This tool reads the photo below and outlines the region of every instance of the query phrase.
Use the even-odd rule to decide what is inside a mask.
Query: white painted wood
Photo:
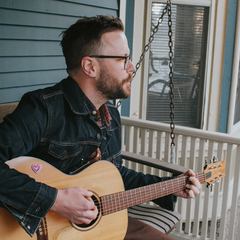
[[[189,168],[193,170],[195,169],[195,164],[196,142],[196,138],[191,138],[190,155],[190,160],[189,158],[190,163],[189,164]],[[192,216],[193,206],[194,202],[191,200],[189,200],[187,205],[186,214],[188,216]],[[192,218],[188,218],[187,220],[186,218],[185,233],[189,234],[191,231],[191,226]]]
[[[236,230],[236,224],[239,220],[238,209],[239,189],[240,177],[240,163],[239,159],[236,158],[235,161],[234,181],[233,187],[232,202],[229,216],[230,220],[228,227],[228,231],[229,235],[228,239],[236,239],[237,234],[234,234]],[[240,146],[238,146],[236,150],[236,156],[240,156]]]
[[[233,137],[227,134],[218,133],[195,129],[176,126],[176,153],[177,159],[176,163],[189,168],[193,168],[196,172],[201,172],[205,163],[205,159],[209,159],[215,156],[220,160],[224,160],[226,164],[226,176],[210,190],[205,188],[205,184],[203,184],[201,193],[195,200],[187,200],[179,198],[175,208],[182,216],[182,220],[176,225],[176,229],[170,234],[174,239],[207,239],[216,240],[216,231],[218,230],[220,234],[218,239],[223,240],[227,234],[230,237],[235,236],[239,225],[234,225],[237,218],[237,209],[239,193],[240,171],[240,164],[238,157],[240,154],[240,138]],[[168,124],[159,123],[141,120],[135,120],[126,117],[122,117],[123,126],[134,126],[134,128],[139,128],[140,135],[139,136],[139,153],[146,155],[152,151],[152,156],[167,162],[170,160],[165,157],[165,150],[170,148],[165,146],[166,142],[165,136],[169,136],[170,129]],[[220,218],[221,222],[220,228],[217,229],[216,224]],[[199,227],[201,220],[203,223],[200,234]],[[207,222],[211,220],[211,227],[209,230]],[[182,224],[185,224],[185,230],[182,232]],[[149,137],[153,139],[149,145]],[[162,146],[159,150],[156,144]],[[193,222],[193,229],[189,228]],[[141,170],[147,171],[143,166]],[[210,237],[208,234],[210,229]]]

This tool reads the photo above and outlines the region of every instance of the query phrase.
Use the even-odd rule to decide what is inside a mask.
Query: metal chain
[[[168,7],[168,22],[169,30],[168,34],[169,38],[169,68],[170,70],[169,75],[169,79],[170,97],[170,117],[171,121],[170,123],[171,135],[170,133],[171,141],[171,145],[174,146],[175,146],[174,139],[175,139],[175,135],[174,131],[175,127],[174,118],[174,95],[173,91],[174,87],[173,78],[173,53],[172,49],[173,49],[172,34],[172,30],[171,11],[171,4],[169,4]]]
[[[146,52],[150,49],[150,46],[152,42],[154,39],[154,35],[158,32],[158,28],[161,23],[162,23],[164,15],[168,12],[169,7],[171,4],[171,0],[168,0],[167,3],[167,4],[163,10],[161,16],[159,18],[156,26],[154,26],[152,33],[149,38],[148,41],[149,42],[145,45],[144,50],[140,57],[140,58],[135,67],[136,69],[133,73],[133,77],[135,77],[136,73],[140,67],[143,60],[144,60]],[[119,108],[121,104],[122,99],[120,99],[117,103],[117,108]],[[171,7],[170,8],[171,10]]]

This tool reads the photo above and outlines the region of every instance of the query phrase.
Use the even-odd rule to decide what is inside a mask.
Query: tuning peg
[[[210,163],[211,165],[213,161],[211,160],[213,159],[210,159]]]
[[[214,155],[213,160],[213,161],[215,164],[218,160]]]

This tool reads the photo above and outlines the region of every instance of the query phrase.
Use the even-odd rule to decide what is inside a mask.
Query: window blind
[[[205,69],[209,11],[209,7],[176,4],[172,4],[172,30],[173,52],[173,61],[174,103],[174,116],[175,124],[185,126],[199,128],[201,127]],[[168,22],[168,15],[166,14],[155,36],[150,48],[149,61],[148,85],[147,108],[146,119],[150,120],[170,123],[169,69]],[[165,3],[153,3],[152,8],[152,15],[151,20],[152,30],[163,10]]]

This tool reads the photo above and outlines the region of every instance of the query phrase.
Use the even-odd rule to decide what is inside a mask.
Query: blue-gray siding
[[[76,21],[79,17],[86,16],[92,16],[102,14],[110,14],[118,17],[119,5],[119,0],[73,0],[69,1],[49,0],[5,0],[0,2],[0,103],[5,103],[19,101],[22,95],[26,92],[39,88],[46,87],[58,82],[62,79],[67,76],[65,63],[60,46],[60,33]]]

